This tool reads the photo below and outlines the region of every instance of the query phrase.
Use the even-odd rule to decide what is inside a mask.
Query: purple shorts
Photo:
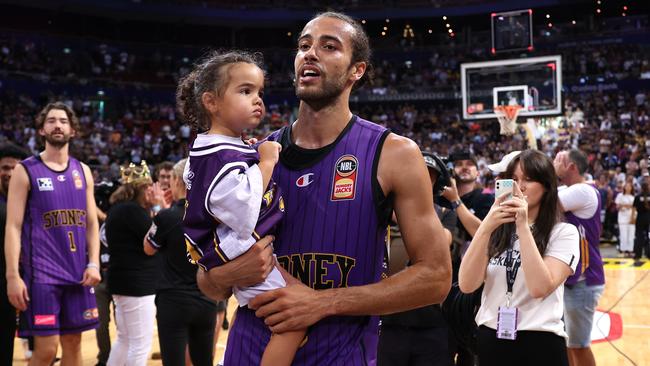
[[[96,328],[99,322],[94,288],[77,285],[58,285],[33,283],[27,287],[30,299],[26,311],[20,313],[20,323],[19,336],[23,337],[30,336],[43,336],[73,334]]]

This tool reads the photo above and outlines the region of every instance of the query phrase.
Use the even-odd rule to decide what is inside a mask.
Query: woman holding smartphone
[[[558,207],[557,178],[552,161],[544,154],[535,150],[528,150],[521,153],[510,162],[502,180],[498,181],[495,203],[479,227],[460,266],[459,279],[460,290],[469,294],[485,283],[480,307],[475,320],[479,326],[478,345],[478,357],[481,366],[500,365],[568,365],[565,341],[566,335],[562,319],[563,307],[564,281],[574,272],[579,256],[579,234],[575,226],[561,222],[561,212]]]

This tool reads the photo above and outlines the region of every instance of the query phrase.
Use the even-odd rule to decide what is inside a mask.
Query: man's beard
[[[63,133],[63,137],[59,137],[55,138],[52,134],[46,134],[44,137],[46,142],[52,146],[56,148],[61,148],[68,144],[71,138],[71,136]]]
[[[315,87],[311,90],[307,90],[307,88],[301,89],[296,83],[295,91],[296,95],[300,100],[305,102],[313,107],[317,107],[318,109],[327,105],[341,95],[345,87],[345,79],[342,78],[337,80],[332,80],[322,79],[322,88]]]

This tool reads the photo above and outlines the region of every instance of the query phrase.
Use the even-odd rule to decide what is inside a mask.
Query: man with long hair
[[[99,261],[99,235],[92,174],[88,166],[69,156],[69,142],[79,130],[79,122],[73,110],[61,102],[49,103],[36,118],[36,129],[45,142],[44,151],[19,163],[14,170],[9,186],[7,210],[12,213],[7,219],[5,241],[7,289],[9,299],[12,305],[21,312],[19,332],[21,336],[34,336],[36,346],[29,365],[50,365],[55,358],[60,341],[62,348],[62,365],[81,365],[81,332],[98,327],[98,315],[93,287],[100,282]]]

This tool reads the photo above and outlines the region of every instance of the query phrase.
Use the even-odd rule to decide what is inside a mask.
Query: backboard
[[[494,111],[494,105],[520,105],[524,107],[518,115],[524,117],[557,115],[562,113],[561,89],[562,81],[561,55],[551,56],[503,60],[461,64],[461,87],[463,110],[463,118],[468,120],[493,118],[497,117]]]

